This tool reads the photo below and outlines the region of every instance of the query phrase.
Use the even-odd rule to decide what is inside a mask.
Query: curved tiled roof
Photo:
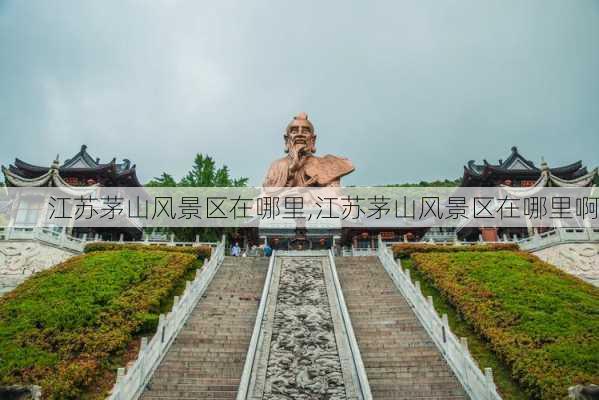
[[[135,165],[131,165],[131,161],[125,158],[121,163],[117,163],[115,157],[108,163],[100,163],[99,157],[95,159],[88,154],[86,145],[82,145],[80,151],[72,157],[66,160],[63,164],[56,167],[59,163],[56,159],[52,167],[44,167],[31,164],[16,158],[14,163],[7,168],[3,168],[3,172],[6,177],[9,172],[14,182],[20,182],[16,177],[20,178],[25,182],[32,179],[39,179],[46,175],[53,167],[57,170],[59,175],[63,178],[69,177],[90,178],[100,178],[109,181],[112,185],[123,186],[142,186],[137,178]]]
[[[494,178],[510,177],[518,179],[539,179],[542,170],[531,161],[521,155],[515,146],[511,148],[511,154],[505,160],[501,160],[496,164],[492,164],[483,159],[483,164],[477,164],[474,160],[470,160],[464,168],[464,182],[473,181],[479,182]],[[587,169],[582,165],[582,161],[576,161],[576,162],[563,166],[548,169],[553,175],[563,179],[572,179],[584,176],[588,173]]]

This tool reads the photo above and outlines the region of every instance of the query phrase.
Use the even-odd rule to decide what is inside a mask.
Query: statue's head
[[[316,137],[312,123],[308,120],[308,116],[304,111],[295,116],[289,124],[284,135],[285,143],[285,152],[291,151],[297,154],[308,153],[314,153],[316,150],[315,141],[316,143]]]

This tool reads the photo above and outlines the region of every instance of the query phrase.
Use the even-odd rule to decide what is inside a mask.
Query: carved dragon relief
[[[334,323],[331,313],[322,261],[317,258],[283,258],[278,273],[278,287],[276,293],[276,306],[271,307],[272,314],[270,340],[263,343],[269,347],[263,383],[262,398],[274,400],[291,399],[305,400],[312,399],[348,399],[334,328]]]

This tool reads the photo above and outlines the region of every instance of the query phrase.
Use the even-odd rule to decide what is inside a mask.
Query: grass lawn
[[[0,385],[35,384],[42,386],[43,397],[53,399],[71,399],[104,398],[114,381],[116,367],[123,365],[124,355],[136,337],[154,333],[159,315],[170,305],[174,294],[183,290],[185,281],[201,263],[195,255],[145,249],[141,250],[121,250],[94,252],[74,257],[61,264],[37,274],[0,299]]]
[[[567,274],[527,253],[508,251],[459,251],[439,253],[412,253],[411,258],[416,268],[455,308],[468,324],[488,342],[495,355],[510,368],[511,375],[526,391],[529,397],[541,399],[563,399],[567,394],[567,388],[577,383],[599,383],[599,289]]]
[[[402,260],[402,267],[410,269],[413,282],[420,281],[422,291],[425,296],[432,296],[434,300],[434,305],[439,315],[447,314],[450,327],[453,333],[460,337],[466,337],[468,341],[468,347],[471,354],[478,364],[481,370],[488,367],[493,369],[494,380],[500,394],[504,400],[527,400],[529,397],[513,377],[509,368],[503,361],[498,358],[490,346],[491,345],[477,333],[468,322],[464,320],[454,307],[439,291],[425,275],[415,268],[411,259],[407,258]]]

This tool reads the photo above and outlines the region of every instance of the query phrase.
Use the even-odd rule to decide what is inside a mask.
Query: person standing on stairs
[[[231,255],[236,257],[240,256],[241,250],[239,245],[238,242],[235,242],[231,249]]]
[[[268,243],[267,242],[264,246],[263,251],[264,256],[269,257],[271,256],[273,251],[271,247],[270,247]]]

